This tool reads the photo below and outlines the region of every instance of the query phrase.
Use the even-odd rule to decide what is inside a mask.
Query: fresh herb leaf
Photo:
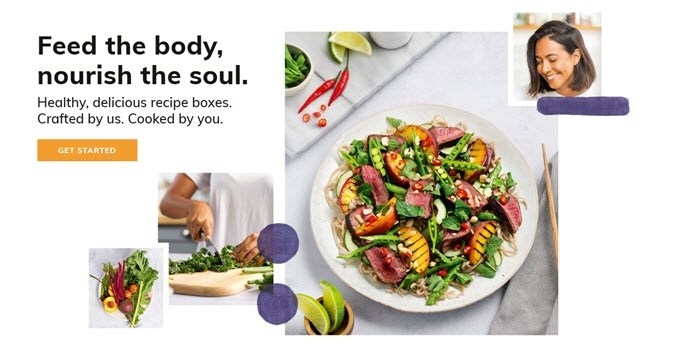
[[[486,264],[483,263],[479,265],[473,270],[476,272],[480,275],[487,278],[494,278],[496,273],[495,269],[494,269]]]
[[[513,178],[511,172],[508,172],[507,175],[506,184],[505,186],[507,190],[508,190],[517,185],[517,183]]]
[[[494,235],[490,237],[485,246],[485,255],[488,257],[492,257],[504,241],[499,237],[496,235]]]
[[[362,202],[368,205],[373,205],[372,197],[371,196],[372,190],[372,186],[368,183],[364,183],[357,188],[357,193],[360,198]]]
[[[388,149],[391,150],[395,150],[400,147],[400,146],[399,142],[395,139],[394,138],[390,138],[388,141]]]
[[[435,190],[431,192],[431,194],[437,196],[441,196],[441,188],[439,184],[436,184],[435,186]]]
[[[455,209],[454,213],[457,218],[460,222],[463,222],[468,221],[471,215],[471,209],[466,203],[459,199],[455,199]]]
[[[423,191],[429,191],[431,192],[435,190],[433,184],[429,183],[427,184],[423,187]]]
[[[389,125],[397,129],[400,127],[403,122],[402,120],[390,117],[387,117],[386,119]]]
[[[473,279],[471,275],[467,273],[457,272],[455,272],[455,279],[460,285],[465,286]]]
[[[443,220],[441,224],[443,228],[455,231],[459,231],[461,228],[461,222],[454,216],[448,216],[443,219]]]
[[[396,209],[399,215],[406,217],[422,217],[424,214],[422,207],[416,206],[409,204],[404,201],[397,201],[396,205]]]
[[[444,182],[440,184],[443,185],[444,195],[446,197],[448,197],[452,195],[456,192],[456,188],[448,182]]]

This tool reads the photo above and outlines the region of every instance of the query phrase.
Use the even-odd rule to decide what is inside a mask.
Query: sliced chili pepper
[[[423,190],[423,185],[420,183],[415,183],[413,186],[414,190],[421,191]]]
[[[321,113],[319,112],[314,112],[313,115],[316,119],[317,118],[321,117]]]
[[[462,222],[460,225],[461,229],[465,230],[470,228],[470,226],[469,222]]]
[[[369,224],[370,224],[376,221],[379,218],[374,214],[372,213],[371,215],[370,213],[365,221]]]
[[[348,52],[346,64],[345,69],[340,73],[333,92],[328,103],[329,107],[333,102],[335,100],[340,96],[346,87],[349,77],[349,68],[348,70],[349,63],[349,49]]]
[[[319,127],[325,127],[327,124],[327,120],[325,118],[321,118],[318,122],[319,123],[317,123]]]
[[[303,122],[309,122],[310,118],[310,116],[307,112],[307,114],[304,114],[302,118],[303,120]]]
[[[388,254],[388,249],[386,247],[382,247],[381,246],[380,251],[382,254],[382,255],[386,257]]]
[[[441,160],[437,159],[433,159],[432,163],[434,166],[438,166],[442,165],[442,164]]]
[[[448,174],[451,176],[453,176],[457,175],[458,171],[452,168],[448,170]]]
[[[324,104],[323,103],[320,107],[321,112],[322,111],[325,111],[327,108],[328,107]]]
[[[453,250],[456,251],[460,251],[461,249],[462,248],[460,243],[455,243],[453,247]]]
[[[426,140],[421,141],[421,146],[424,148],[428,147],[430,145],[430,141],[426,139]]]
[[[465,245],[462,250],[462,252],[464,255],[468,255],[471,250],[471,247],[469,245]]]
[[[504,205],[508,202],[508,198],[504,195],[501,195],[500,200],[499,198],[499,202],[503,205]]]
[[[463,199],[467,198],[467,194],[465,190],[463,189],[457,189],[456,194],[457,197],[461,199]]]
[[[447,271],[446,269],[442,269],[437,272],[437,273],[439,276],[444,277],[447,275]]]
[[[393,260],[392,256],[387,255],[385,259],[385,261],[387,265],[391,265],[393,261]]]
[[[300,113],[311,103],[322,95],[328,91],[333,88],[333,87],[336,83],[336,79],[331,79],[326,81],[317,88],[309,97],[306,101],[300,108],[297,113]]]

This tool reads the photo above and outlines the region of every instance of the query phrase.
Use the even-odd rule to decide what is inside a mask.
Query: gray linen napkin
[[[503,335],[548,334],[558,335],[558,274],[556,269],[545,180],[544,175],[538,187],[539,193],[539,215],[537,232],[530,252],[522,266],[510,281],[497,314],[491,326],[490,334]],[[558,202],[558,152],[550,159],[550,171],[552,183],[552,189],[556,206]]]

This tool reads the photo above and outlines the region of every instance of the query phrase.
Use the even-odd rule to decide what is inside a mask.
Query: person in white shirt
[[[579,30],[562,21],[549,21],[536,30],[534,34],[529,38],[527,46],[527,61],[530,78],[530,83],[527,92],[529,97],[535,99],[544,96],[557,96],[572,97],[586,95],[596,78],[596,71],[591,56],[587,50],[582,36]]]
[[[163,214],[172,218],[186,218],[186,224],[193,241],[211,240],[214,245],[219,248],[227,244],[238,244],[233,253],[234,258],[245,265],[254,259],[257,266],[264,261],[257,247],[258,232],[273,221],[273,198],[271,177],[264,175],[234,175],[223,173],[178,173],[161,201],[160,209]],[[193,200],[192,196],[198,190],[209,190],[209,202]]]

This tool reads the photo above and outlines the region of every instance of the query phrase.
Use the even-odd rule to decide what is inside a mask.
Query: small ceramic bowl
[[[311,76],[313,75],[314,71],[314,65],[308,53],[302,49],[294,45],[290,44],[286,44],[293,57],[299,54],[303,54],[305,58],[308,62],[310,67],[305,79],[299,84],[293,87],[289,88],[285,88],[285,96],[289,97],[297,94],[307,87],[311,80]]]
[[[346,313],[345,318],[343,322],[339,328],[328,334],[331,335],[349,335],[352,333],[354,326],[354,314],[352,309],[350,305],[345,300],[345,309]],[[308,318],[304,317],[304,326],[306,330],[308,335],[320,335],[315,328]],[[321,304],[323,301],[323,297],[317,299]]]

